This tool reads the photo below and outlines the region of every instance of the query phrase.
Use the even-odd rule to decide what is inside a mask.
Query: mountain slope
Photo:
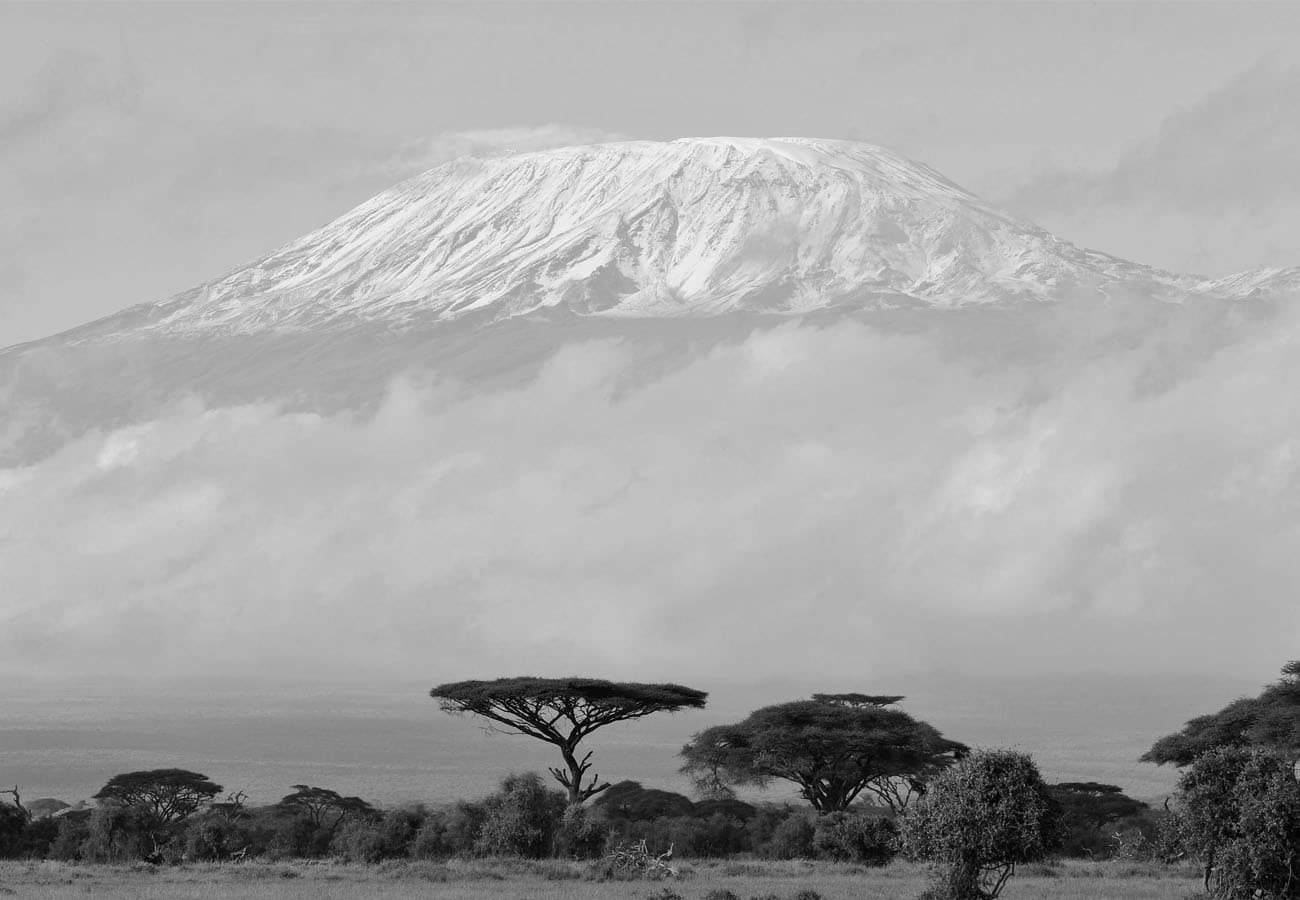
[[[78,333],[79,338],[150,331],[178,334],[317,330],[380,322],[390,326],[468,318],[496,320],[554,308],[586,316],[635,317],[701,316],[732,312],[798,313],[838,307],[863,308],[918,304],[937,307],[1052,298],[1068,291],[1140,282],[1159,292],[1195,289],[1194,281],[1082,249],[989,206],[932,170],[871,145],[821,140],[720,138],[602,144],[486,160],[464,159],[439,167],[377,196],[336,220],[237,271],[166,301],[114,316]]]
[[[713,138],[592,145],[485,160],[462,158],[403,183],[244,268],[158,303],[143,304],[44,340],[0,350],[0,466],[39,459],[78,435],[140,421],[184,397],[212,406],[264,401],[310,410],[358,409],[375,402],[396,374],[424,369],[480,386],[524,379],[563,343],[590,338],[631,340],[658,360],[689,357],[775,317],[908,319],[938,310],[978,316],[960,327],[963,334],[1023,328],[1000,317],[1053,308],[1055,299],[1269,299],[1300,287],[1300,270],[1264,270],[1215,281],[1165,272],[1075,246],[990,206],[930,169],[868,144],[805,139]]]

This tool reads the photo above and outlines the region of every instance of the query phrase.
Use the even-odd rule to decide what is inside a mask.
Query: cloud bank
[[[599,128],[586,128],[552,123],[547,125],[446,132],[405,143],[387,159],[367,170],[395,180],[413,176],[460,157],[467,156],[483,158],[541,151],[562,147],[628,140],[628,135]]]
[[[1294,162],[1300,155],[1300,125],[1293,111],[1300,106],[1300,66],[1264,61],[1188,107],[1168,116],[1154,135],[1133,147],[1107,171],[1085,171],[1047,167],[1001,201],[1071,240],[1144,262],[1182,271],[1220,275],[1263,265],[1300,265],[1300,172]]]
[[[416,371],[394,381],[375,414],[287,412],[272,404],[208,409],[185,403],[151,422],[80,438],[37,464],[0,471],[0,671],[34,677],[254,673],[274,677],[475,677],[526,671],[734,681],[791,677],[867,685],[905,672],[1240,671],[1257,661],[1263,678],[1294,651],[1300,559],[1300,406],[1292,399],[1300,374],[1296,310],[1198,306],[1118,315],[1066,305],[1013,323],[945,316],[917,331],[852,322],[763,328],[667,368],[650,365],[634,340],[563,345],[528,384],[485,392]]]

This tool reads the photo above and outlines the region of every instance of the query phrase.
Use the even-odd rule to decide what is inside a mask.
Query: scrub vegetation
[[[1216,900],[1300,900],[1300,662],[1290,662],[1277,682],[1156,742],[1143,760],[1182,769],[1176,794],[1158,809],[1125,794],[1121,786],[1096,782],[1047,783],[1028,753],[968,746],[903,712],[897,695],[825,694],[757,709],[741,722],[701,730],[681,749],[682,769],[696,782],[696,798],[627,780],[603,782],[591,769],[592,750],[578,744],[607,723],[705,705],[706,693],[682,686],[529,677],[445,684],[430,692],[446,712],[480,715],[497,728],[553,744],[564,762],[549,772],[507,773],[491,795],[438,806],[416,804],[385,808],[321,785],[298,784],[276,803],[257,805],[199,772],[176,768],[127,772],[112,777],[89,803],[25,799],[17,784],[0,795],[0,895],[119,897],[527,897],[531,900],[617,896],[664,900],[826,900],[837,897],[914,897],[926,900],[992,900],[997,896],[1183,898],[1199,888]],[[796,784],[803,803],[748,803],[734,789],[775,780]]]

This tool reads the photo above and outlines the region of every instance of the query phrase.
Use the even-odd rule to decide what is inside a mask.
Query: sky
[[[0,672],[40,677],[224,671],[459,677],[523,664],[552,673],[574,668],[629,677],[845,679],[896,673],[1206,672],[1267,680],[1295,652],[1300,411],[1293,402],[1300,320],[1287,304],[1231,312],[1190,305],[1157,313],[1136,299],[1101,311],[1067,302],[979,337],[958,317],[922,334],[858,323],[788,324],[743,335],[668,367],[649,363],[633,343],[568,342],[526,383],[484,391],[419,370],[394,379],[375,411],[302,412],[275,401],[216,407],[188,398],[141,422],[104,426],[27,465],[0,470],[0,566],[6,590]],[[0,345],[37,337],[204,281],[324,222],[387,185],[447,159],[609,139],[728,134],[851,137],[890,146],[1077,241],[1146,263],[1217,274],[1257,265],[1300,264],[1300,118],[1299,7],[1288,4],[975,4],[195,5],[0,5]]]
[[[1285,3],[825,3],[229,4],[4,3],[0,18],[0,346],[35,339],[137,303],[157,301],[234,268],[322,224],[392,183],[450,158],[616,138],[661,139],[703,135],[798,136],[855,139],[892,147],[1071,240],[1148,264],[1215,275],[1300,260],[1300,177],[1294,164],[1300,149],[1299,7]]]

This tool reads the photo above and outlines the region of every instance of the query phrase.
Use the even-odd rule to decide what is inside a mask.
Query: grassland
[[[355,900],[359,898],[387,900],[641,900],[704,900],[713,892],[729,891],[741,900],[793,900],[801,891],[813,891],[824,900],[912,900],[922,891],[926,879],[923,868],[900,862],[880,870],[832,863],[723,861],[682,864],[680,877],[661,881],[595,881],[579,863],[498,861],[404,862],[365,866],[322,862],[211,864],[171,867],[78,865],[44,862],[0,862],[0,895],[43,900],[227,900]],[[1071,861],[1058,864],[1026,866],[1008,885],[1002,896],[1009,900],[1179,900],[1199,891],[1197,873],[1189,867]]]

